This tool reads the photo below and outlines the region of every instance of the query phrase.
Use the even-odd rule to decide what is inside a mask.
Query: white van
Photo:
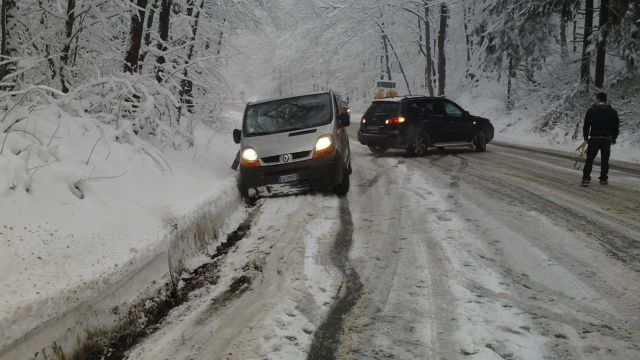
[[[302,188],[329,189],[342,196],[349,191],[349,176],[351,172],[349,141],[345,128],[351,124],[348,108],[339,96],[330,91],[326,92],[249,103],[245,109],[241,130],[236,129],[233,133],[234,141],[241,145],[238,162],[240,171],[239,188],[243,194],[251,198],[260,195],[278,194],[289,188]]]

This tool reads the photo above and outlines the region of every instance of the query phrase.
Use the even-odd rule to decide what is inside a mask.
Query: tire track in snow
[[[180,286],[168,283],[157,292],[153,297],[141,300],[130,308],[125,319],[110,330],[99,330],[89,333],[93,334],[71,354],[70,359],[90,359],[97,358],[109,360],[127,359],[129,351],[158,330],[171,311],[190,301],[190,295],[203,288],[217,284],[219,280],[220,260],[224,259],[240,241],[244,240],[262,206],[257,204],[238,227],[227,235],[225,242],[220,243],[209,257],[209,261],[201,265],[182,278]],[[252,281],[251,271],[246,271],[239,275],[219,297],[214,300],[213,305],[219,307],[239,297],[247,291]]]
[[[567,230],[567,234],[584,232],[599,244],[604,254],[630,271],[637,271],[637,244],[632,244],[627,233],[634,233],[633,227],[626,227],[625,219],[617,219],[619,223],[604,219],[578,206],[584,204],[575,199],[586,198],[585,202],[597,203],[604,207],[616,204],[618,200],[597,201],[583,191],[579,196],[571,196],[577,186],[567,186],[561,174],[554,174],[546,167],[526,169],[526,165],[518,165],[519,173],[514,165],[492,159],[476,158],[472,152],[461,156],[451,155],[450,161],[427,161],[441,175],[460,178],[465,186],[461,197],[473,204],[494,213],[502,224],[519,235],[507,242],[498,240],[503,232],[488,229],[484,222],[471,215],[469,204],[462,206],[457,195],[451,197],[452,205],[464,214],[473,229],[487,240],[485,247],[492,256],[481,256],[487,268],[493,268],[509,281],[511,292],[497,292],[472,281],[462,284],[465,288],[483,298],[508,303],[533,316],[534,331],[546,337],[548,353],[559,358],[585,358],[587,354],[609,351],[612,358],[635,358],[638,324],[632,310],[638,303],[627,294],[627,285],[623,285],[623,291],[599,277],[600,267],[585,257],[589,253],[582,251],[580,247],[567,251],[568,241],[556,247],[553,240],[549,245],[540,239],[552,239],[553,230],[532,229],[515,216],[502,217],[497,209],[501,206],[508,206],[517,215],[520,208],[539,214],[553,214],[551,224]],[[528,276],[537,274],[526,271],[527,266],[510,263],[507,258],[517,245],[524,252],[527,248],[523,241],[530,242],[531,249],[540,249],[541,263],[555,268],[556,281],[544,281]],[[583,299],[572,292],[554,285],[563,280],[569,289],[578,290],[587,285]],[[621,316],[612,310],[601,309],[600,305],[609,305],[624,312]],[[460,163],[465,159],[474,161],[466,166]],[[528,256],[535,258],[536,251],[528,251]],[[419,163],[427,165],[426,161],[419,159]],[[633,219],[633,214],[623,214]],[[616,189],[603,188],[612,191]]]
[[[342,335],[344,318],[356,304],[361,296],[363,286],[359,275],[354,269],[349,258],[349,252],[352,244],[353,228],[353,221],[348,199],[345,197],[340,200],[340,228],[337,234],[332,253],[332,257],[335,265],[343,275],[344,280],[338,293],[340,297],[334,304],[329,313],[326,320],[320,325],[315,334],[309,352],[307,360],[323,360],[336,359],[337,350],[340,344]]]

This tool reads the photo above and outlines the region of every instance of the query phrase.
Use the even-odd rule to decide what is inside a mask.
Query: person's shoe
[[[588,179],[582,179],[581,184],[581,186],[585,187],[589,186],[590,182],[590,180]]]
[[[602,185],[606,185],[608,184],[608,180],[602,180],[602,179],[598,182]]]

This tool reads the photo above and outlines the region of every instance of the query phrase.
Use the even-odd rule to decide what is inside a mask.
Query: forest
[[[489,97],[507,114],[534,106],[538,115],[536,129],[572,126],[597,89],[610,90],[627,117],[638,118],[637,58],[640,51],[640,0],[445,0],[351,1],[321,0],[281,1],[269,0],[2,0],[1,23],[0,102],[5,111],[18,104],[45,102],[77,107],[115,127],[120,119],[131,119],[134,133],[172,144],[176,133],[189,143],[192,120],[214,124],[226,99],[237,98],[240,91],[256,98],[331,89],[344,93],[355,104],[365,105],[371,99],[375,80],[396,81],[398,93],[446,96],[456,99],[463,95]]]
[[[232,358],[304,358],[313,343],[325,343],[324,334],[333,333],[335,348],[366,358],[461,358],[523,358],[638,359],[638,276],[640,123],[640,0],[0,0],[0,286],[0,359],[123,358],[130,349],[130,358],[209,358],[233,353]],[[240,174],[230,167],[241,152],[231,133],[240,128],[247,102],[332,90],[351,106],[350,127],[327,125],[294,134],[312,136],[296,150],[273,148],[261,157],[278,159],[302,149],[310,158],[259,170],[285,187],[312,166],[319,138],[337,139],[339,129],[350,164],[342,163],[340,184],[352,184],[348,196],[336,197],[319,192],[258,201],[247,206],[238,189]],[[405,150],[376,155],[354,138],[363,114],[376,95],[379,82],[393,84],[399,95],[445,96],[496,130],[489,147],[444,149],[423,139],[425,157],[408,158]],[[583,140],[582,125],[587,110],[603,90],[620,118],[620,134],[611,152],[611,179],[581,188],[580,158],[570,160]],[[263,143],[280,145],[294,132],[265,135]],[[351,334],[340,345],[340,329]],[[336,133],[319,133],[330,126]]]

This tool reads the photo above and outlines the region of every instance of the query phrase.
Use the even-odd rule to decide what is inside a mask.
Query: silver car
[[[246,107],[241,130],[237,129],[233,132],[234,141],[241,145],[236,162],[240,170],[239,188],[242,193],[250,198],[262,195],[285,193],[290,189],[306,188],[329,189],[342,196],[349,191],[349,176],[351,172],[349,141],[345,128],[350,125],[350,117],[348,107],[336,93],[326,92],[249,103]]]

